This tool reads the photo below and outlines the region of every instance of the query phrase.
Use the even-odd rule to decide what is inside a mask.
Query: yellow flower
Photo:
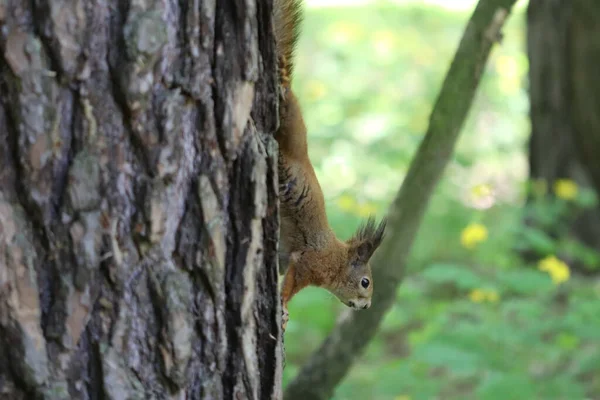
[[[566,281],[570,278],[570,270],[567,264],[560,260],[554,256],[549,256],[539,261],[538,266],[539,270],[547,272],[550,276],[553,282],[558,285],[559,284]]]
[[[471,193],[474,198],[478,200],[484,198],[486,198],[492,195],[492,190],[489,184],[479,184],[474,186],[471,189]]]
[[[577,197],[578,191],[578,185],[573,181],[569,179],[559,179],[554,182],[554,191],[557,197],[567,200],[571,200]]]
[[[411,400],[411,397],[407,395],[401,395],[394,397],[394,400]]]
[[[474,289],[470,292],[469,297],[473,302],[477,303],[481,303],[485,301],[486,295],[485,291],[484,291],[480,289]]]
[[[488,236],[488,232],[486,227],[483,224],[474,223],[470,224],[462,231],[460,240],[464,248],[470,249],[474,248],[477,244],[486,240]]]
[[[469,294],[470,300],[475,303],[482,303],[488,301],[491,303],[495,303],[499,301],[499,295],[496,290],[488,289],[490,290],[484,289],[473,289]]]

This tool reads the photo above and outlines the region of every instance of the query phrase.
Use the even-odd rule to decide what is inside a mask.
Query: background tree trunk
[[[528,27],[528,43],[530,98],[531,103],[530,176],[534,179],[543,179],[551,185],[555,179],[568,178],[585,187],[593,187],[600,194],[600,104],[600,83],[598,79],[598,62],[600,58],[600,2],[593,0],[530,0],[527,17]],[[600,251],[600,208],[583,212],[572,224],[571,233],[585,244]]]
[[[0,398],[147,399],[280,399],[281,367],[280,310],[277,282],[278,217],[275,131],[277,122],[276,68],[271,20],[272,1],[31,0],[0,0],[0,377]]]

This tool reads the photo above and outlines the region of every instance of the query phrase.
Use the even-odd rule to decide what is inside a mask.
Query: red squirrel
[[[286,306],[293,296],[307,286],[315,286],[324,288],[332,293],[345,305],[354,309],[366,309],[370,307],[373,288],[371,269],[369,260],[382,241],[386,225],[386,218],[377,225],[372,215],[360,226],[349,240],[343,241],[337,238],[327,219],[323,194],[307,152],[307,133],[299,103],[291,87],[294,51],[298,40],[301,18],[301,0],[274,0],[274,26],[279,74],[280,104],[279,112],[280,124],[275,136],[279,146],[279,196],[281,215],[280,242],[281,247],[280,262],[282,270],[286,270],[281,291],[281,297],[283,309],[282,326],[284,332],[290,315]]]

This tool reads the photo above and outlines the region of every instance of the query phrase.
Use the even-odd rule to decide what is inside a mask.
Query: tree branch
[[[516,0],[480,0],[468,23],[431,115],[428,130],[417,152],[406,177],[390,209],[386,240],[372,260],[375,289],[373,297],[373,305],[369,311],[352,313],[337,325],[329,336],[313,354],[294,380],[288,386],[285,393],[285,400],[330,398],[335,388],[345,375],[355,359],[359,355],[376,333],[379,325],[385,314],[394,302],[396,291],[404,275],[406,260],[432,193],[451,157],[458,136],[468,112],[493,44],[500,38],[500,31],[510,11]]]

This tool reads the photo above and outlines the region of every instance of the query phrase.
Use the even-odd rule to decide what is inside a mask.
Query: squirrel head
[[[387,220],[383,219],[380,223],[376,225],[374,217],[370,216],[365,223],[360,226],[355,233],[345,244],[347,251],[346,255],[343,259],[343,264],[338,274],[334,279],[334,283],[329,289],[339,300],[349,307],[356,309],[368,309],[371,304],[371,299],[373,291],[373,285],[371,267],[369,262],[373,254],[383,240]]]

